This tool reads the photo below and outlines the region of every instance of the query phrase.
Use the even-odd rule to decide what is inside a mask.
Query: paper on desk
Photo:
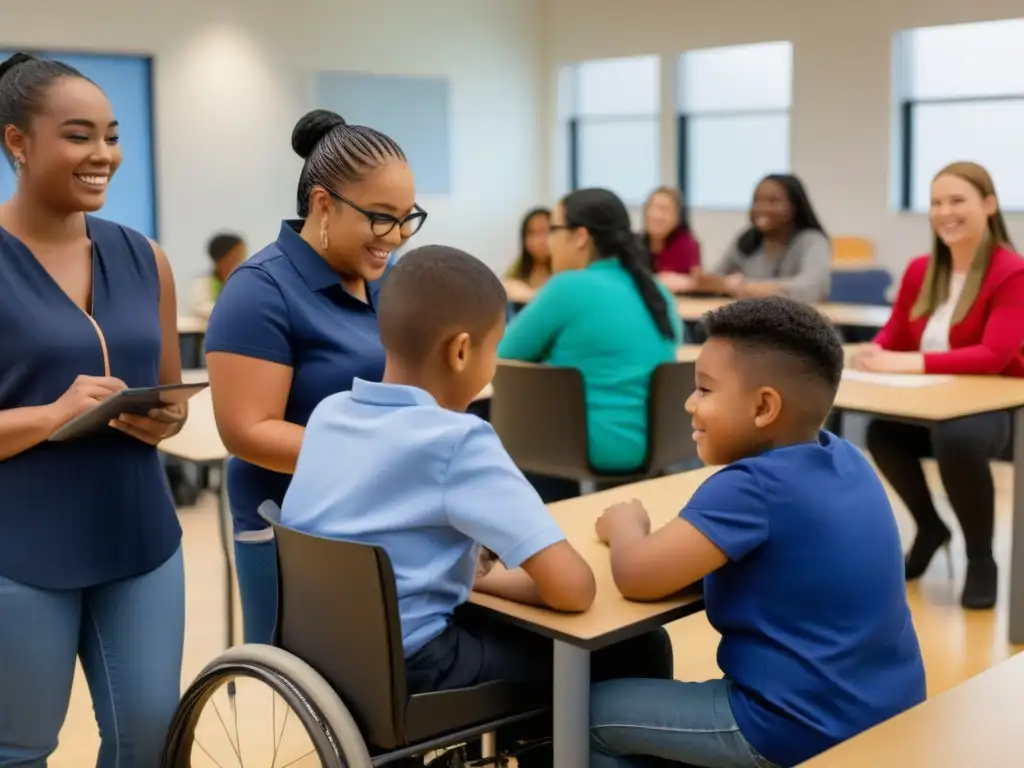
[[[949,382],[954,377],[946,375],[893,374],[869,372],[848,368],[844,368],[842,375],[844,379],[887,386],[907,388],[917,388],[931,386]]]

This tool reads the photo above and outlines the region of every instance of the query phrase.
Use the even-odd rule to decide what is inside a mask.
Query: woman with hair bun
[[[300,118],[292,134],[292,148],[304,161],[297,189],[297,219],[283,222],[277,240],[239,266],[227,281],[212,313],[206,339],[207,363],[217,427],[232,458],[228,468],[228,495],[234,523],[236,561],[246,642],[270,643],[276,619],[276,555],[271,532],[256,511],[266,499],[281,504],[295,467],[305,425],[313,409],[327,396],[350,388],[354,378],[380,382],[385,362],[375,310],[380,281],[389,267],[392,252],[420,229],[428,214],[415,203],[414,178],[402,150],[393,139],[369,127],[348,124],[340,115],[318,109]]]

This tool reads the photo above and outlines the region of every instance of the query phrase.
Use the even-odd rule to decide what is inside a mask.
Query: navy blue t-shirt
[[[704,587],[707,617],[721,635],[717,664],[733,684],[730,703],[741,733],[763,757],[781,766],[794,765],[925,700],[925,670],[906,598],[903,556],[897,526],[888,498],[875,472],[856,446],[824,431],[817,442],[783,447],[727,466],[704,482],[680,513],[730,558],[722,568],[706,577]]]
[[[354,378],[378,382],[383,378],[384,360],[375,307],[380,282],[368,285],[368,304],[345,291],[336,272],[298,235],[302,221],[284,221],[278,238],[231,273],[215,305],[206,335],[206,352],[229,352],[292,367],[293,377],[284,415],[286,421],[305,426],[314,408],[328,395],[351,389]],[[292,476],[267,470],[234,457],[228,467],[228,493],[236,531],[255,531],[266,527],[256,508],[267,499],[281,504]]]

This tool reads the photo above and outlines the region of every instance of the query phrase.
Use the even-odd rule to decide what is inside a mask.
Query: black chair
[[[408,695],[395,579],[390,560],[383,548],[308,535],[281,525],[276,505],[267,502],[259,511],[274,527],[279,568],[279,595],[275,647],[239,646],[219,657],[233,664],[254,660],[287,679],[318,714],[309,721],[333,733],[327,742],[337,745],[346,768],[386,765],[471,740],[510,724],[547,713],[550,707],[550,693],[499,682],[428,694]],[[191,697],[187,692],[172,729],[168,768],[185,768],[180,723],[199,718],[193,711],[182,711]],[[190,688],[201,690],[226,664],[213,661]],[[291,674],[296,661],[308,666],[309,672]],[[333,766],[327,746],[328,758],[320,754],[324,766]]]
[[[638,481],[664,473],[697,456],[685,402],[694,389],[694,362],[675,362],[659,365],[652,375],[648,403],[649,423],[647,456],[641,468],[629,473],[605,473],[594,468],[589,461],[587,418],[583,379],[579,369],[522,363],[503,363],[499,365],[493,383],[490,420],[508,453],[522,470],[579,481],[583,486],[613,485]]]

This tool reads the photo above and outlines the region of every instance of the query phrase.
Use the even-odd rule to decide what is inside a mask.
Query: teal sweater
[[[682,341],[682,331],[672,295],[663,289],[676,337],[669,340],[660,334],[631,277],[616,259],[602,259],[581,270],[561,273],[552,277],[509,326],[498,351],[501,358],[579,368],[583,377],[586,397],[590,460],[596,469],[608,472],[630,472],[642,464],[647,454],[648,398],[651,373],[659,364],[675,360],[676,348]]]

